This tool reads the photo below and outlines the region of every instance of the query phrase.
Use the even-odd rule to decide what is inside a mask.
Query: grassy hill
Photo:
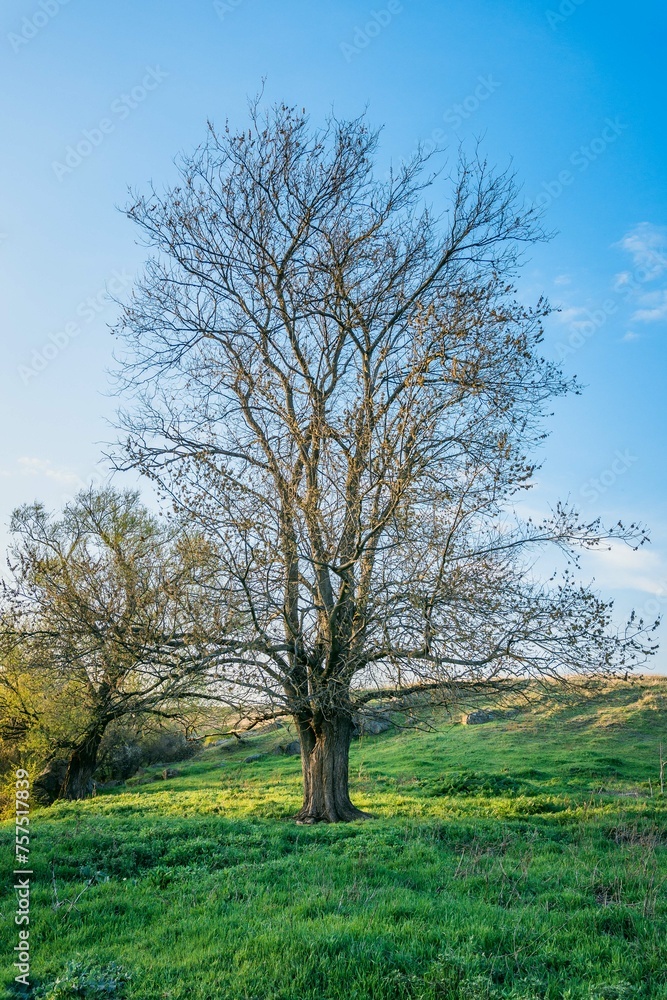
[[[667,998],[667,805],[659,790],[659,743],[667,743],[667,681],[645,678],[629,684],[599,685],[586,702],[569,698],[506,706],[491,723],[465,727],[442,716],[435,732],[406,728],[359,740],[351,754],[353,801],[377,817],[366,823],[298,828],[289,818],[300,805],[300,759],[270,753],[285,734],[267,732],[233,754],[214,746],[179,768],[181,775],[163,782],[148,773],[85,803],[60,804],[35,814],[32,835],[34,866],[32,905],[33,979],[52,1000],[77,996],[216,1000],[332,1000],[340,998],[463,998]],[[6,860],[0,900],[2,955],[10,955],[14,945],[13,826],[0,826],[0,856]],[[15,997],[9,961],[2,970],[0,996]],[[71,985],[47,989],[72,960],[80,965],[64,975]],[[266,754],[246,764],[245,756]]]

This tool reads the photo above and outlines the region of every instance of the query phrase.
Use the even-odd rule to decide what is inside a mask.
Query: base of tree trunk
[[[372,819],[373,815],[357,808],[350,804],[351,808],[342,811],[337,808],[335,816],[318,814],[314,815],[302,809],[293,817],[298,825],[314,825],[321,822],[350,822],[356,820],[361,820]]]
[[[69,800],[79,800],[88,798],[93,794],[94,788],[93,776],[97,765],[97,756],[103,733],[103,728],[86,736],[71,754],[60,793],[59,798]]]
[[[69,800],[79,800],[88,798],[92,796],[94,788],[93,773],[94,768],[84,767],[70,767],[68,769],[59,798]]]
[[[359,809],[350,801],[348,785],[349,749],[352,733],[352,721],[349,714],[341,714],[325,720],[296,719],[300,737],[304,792],[304,799],[302,807],[294,818],[299,825],[311,825],[321,822],[346,822],[371,818],[370,814]]]

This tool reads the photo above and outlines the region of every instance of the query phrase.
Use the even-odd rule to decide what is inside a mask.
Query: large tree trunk
[[[97,763],[97,755],[106,726],[101,726],[89,732],[72,751],[68,763],[64,781],[60,793],[60,798],[72,800],[86,799],[92,794],[94,785],[93,776]]]
[[[350,714],[337,714],[329,718],[317,720],[301,715],[295,718],[300,736],[304,792],[303,806],[295,817],[298,823],[309,824],[320,822],[341,822],[369,818],[368,814],[355,807],[350,800],[348,783],[349,751],[353,726]]]

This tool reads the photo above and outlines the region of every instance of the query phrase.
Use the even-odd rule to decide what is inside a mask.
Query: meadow
[[[352,800],[376,818],[362,823],[300,827],[290,820],[300,804],[300,760],[271,752],[286,735],[267,731],[233,753],[214,745],[178,767],[179,777],[155,781],[158,767],[86,802],[59,804],[34,812],[32,839],[34,877],[31,903],[32,995],[61,1000],[71,997],[185,1000],[390,1000],[537,998],[667,999],[667,806],[660,790],[660,741],[667,747],[667,681],[641,677],[631,683],[599,684],[585,700],[571,695],[505,706],[489,724],[465,726],[441,714],[434,729],[400,728],[356,741],[351,754]],[[0,824],[0,856],[6,869],[0,897],[0,947],[4,957],[14,948],[13,825]],[[23,996],[6,961],[0,982],[1,997]]]

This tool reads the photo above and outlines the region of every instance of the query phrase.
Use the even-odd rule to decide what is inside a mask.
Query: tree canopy
[[[90,490],[79,494],[58,517],[51,515],[38,503],[15,511],[11,526],[15,539],[10,559],[12,578],[6,583],[0,623],[0,701],[5,707],[7,723],[17,739],[31,732],[45,755],[69,761],[61,794],[75,799],[90,794],[99,746],[109,725],[123,718],[178,717],[187,699],[208,697],[206,682],[207,661],[199,637],[209,603],[204,597],[212,569],[211,549],[198,533],[186,531],[181,523],[163,524],[143,507],[136,491]]]

